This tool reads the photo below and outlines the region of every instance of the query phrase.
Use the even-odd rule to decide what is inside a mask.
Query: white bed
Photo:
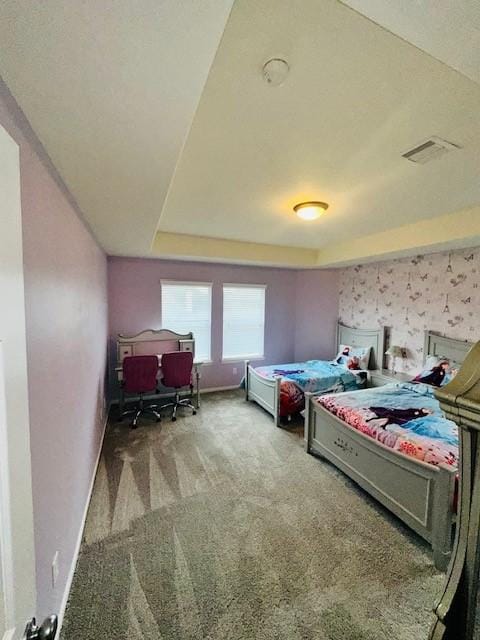
[[[438,569],[445,569],[451,555],[454,496],[457,470],[445,464],[436,466],[399,453],[351,427],[311,399],[312,393],[306,409],[305,430],[305,448],[307,452],[326,458],[341,470],[432,545],[435,565]],[[446,357],[461,364],[471,347],[470,343],[442,337],[426,331],[424,358],[428,355]]]
[[[280,375],[271,381],[258,374],[248,361],[245,361],[245,388],[246,400],[253,400],[272,415],[276,426],[280,426],[280,388],[282,379]],[[383,355],[385,351],[385,328],[372,330],[364,329],[353,329],[338,322],[337,329],[336,351],[338,352],[339,345],[346,344],[356,347],[371,347],[369,366],[370,370],[382,368],[383,360]]]

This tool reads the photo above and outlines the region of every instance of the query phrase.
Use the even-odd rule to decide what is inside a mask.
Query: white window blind
[[[265,296],[265,285],[247,285],[225,284],[223,288],[223,359],[263,357],[264,353]]]
[[[207,361],[211,359],[211,283],[193,283],[169,281],[161,281],[161,291],[162,327],[180,333],[193,332],[195,343],[195,361]]]

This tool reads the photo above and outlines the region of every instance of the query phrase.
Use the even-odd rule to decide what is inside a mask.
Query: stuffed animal
[[[347,362],[347,368],[350,370],[359,370],[360,368],[360,360],[358,356],[351,356]]]

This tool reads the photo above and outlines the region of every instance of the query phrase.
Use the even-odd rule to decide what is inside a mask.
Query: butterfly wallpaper
[[[428,329],[449,337],[474,342],[480,339],[480,248],[425,255],[357,266],[343,269],[340,274],[339,316],[342,322],[356,328],[375,328],[380,325],[390,327],[390,343],[406,348],[407,357],[396,362],[396,369],[408,372],[420,371],[423,361],[424,330]]]

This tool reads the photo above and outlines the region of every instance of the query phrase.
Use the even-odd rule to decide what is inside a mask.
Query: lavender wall
[[[161,328],[161,302],[160,279],[212,282],[212,364],[204,366],[202,372],[202,384],[204,388],[234,385],[239,382],[243,373],[242,363],[221,363],[222,355],[222,286],[223,282],[266,284],[266,310],[265,363],[277,363],[293,361],[294,355],[296,272],[291,270],[188,262],[121,258],[108,258],[109,325],[112,341],[118,333],[134,333],[147,328]],[[237,368],[237,373],[233,374],[233,368]]]
[[[338,311],[338,271],[330,270],[320,271],[301,271],[297,272],[296,297],[296,306],[297,310],[295,326],[295,360],[299,361],[317,358],[324,360],[329,360],[334,357]]]
[[[33,495],[38,604],[36,613],[40,618],[52,612],[59,612],[73,558],[96,459],[101,443],[103,416],[103,394],[107,333],[106,258],[79,217],[69,196],[24,118],[5,87],[0,84],[0,122],[20,146],[25,291]],[[59,552],[59,576],[55,589],[52,588],[52,562],[55,551]]]
[[[338,311],[338,271],[332,270],[306,270],[297,272],[296,291],[296,318],[294,338],[294,354],[296,362],[312,358],[331,359],[335,356],[336,330]]]

